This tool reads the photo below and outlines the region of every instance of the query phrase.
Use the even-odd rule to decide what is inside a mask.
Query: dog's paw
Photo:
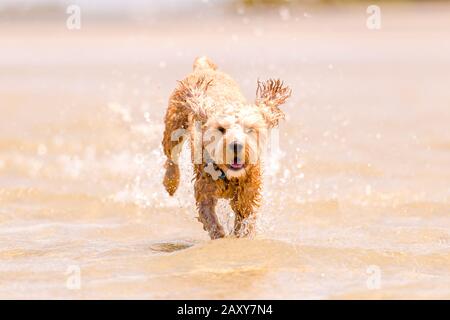
[[[175,193],[179,185],[180,177],[179,167],[175,164],[173,163],[169,163],[165,165],[166,169],[166,170],[163,182],[163,184],[166,190],[169,194],[171,197]]]

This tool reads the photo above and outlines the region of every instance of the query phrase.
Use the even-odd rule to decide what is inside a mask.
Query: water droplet
[[[285,21],[289,20],[291,17],[291,16],[289,8],[285,7],[281,7],[279,10],[279,14],[282,20]]]
[[[40,156],[45,156],[47,153],[47,147],[43,144],[39,144],[37,150],[37,154]]]

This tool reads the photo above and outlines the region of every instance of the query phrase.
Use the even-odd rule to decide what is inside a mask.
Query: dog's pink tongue
[[[232,165],[231,163],[231,167],[235,169],[239,169],[243,167],[243,164],[237,163],[235,160],[235,163],[234,161]]]

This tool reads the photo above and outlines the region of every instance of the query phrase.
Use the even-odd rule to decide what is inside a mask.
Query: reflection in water
[[[181,250],[186,249],[192,246],[194,244],[184,243],[180,243],[169,242],[165,243],[157,243],[150,246],[151,250],[152,250],[156,252],[170,253],[172,252]]]

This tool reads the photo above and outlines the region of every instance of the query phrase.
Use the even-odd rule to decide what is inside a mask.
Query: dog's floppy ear
[[[190,82],[186,79],[182,81],[179,81],[179,85],[175,94],[174,99],[177,103],[189,109],[197,119],[202,120],[206,120],[207,116],[207,110],[210,106],[211,102],[206,96],[206,92],[208,88],[212,82],[212,80],[206,80],[205,77],[201,77],[194,83]]]
[[[269,126],[270,127],[274,127],[278,125],[279,120],[284,118],[284,112],[278,107],[281,105],[290,97],[292,91],[289,87],[284,85],[284,83],[280,80],[270,79],[261,83],[258,79],[257,86],[256,95],[256,99],[255,104],[260,108],[263,115]]]

